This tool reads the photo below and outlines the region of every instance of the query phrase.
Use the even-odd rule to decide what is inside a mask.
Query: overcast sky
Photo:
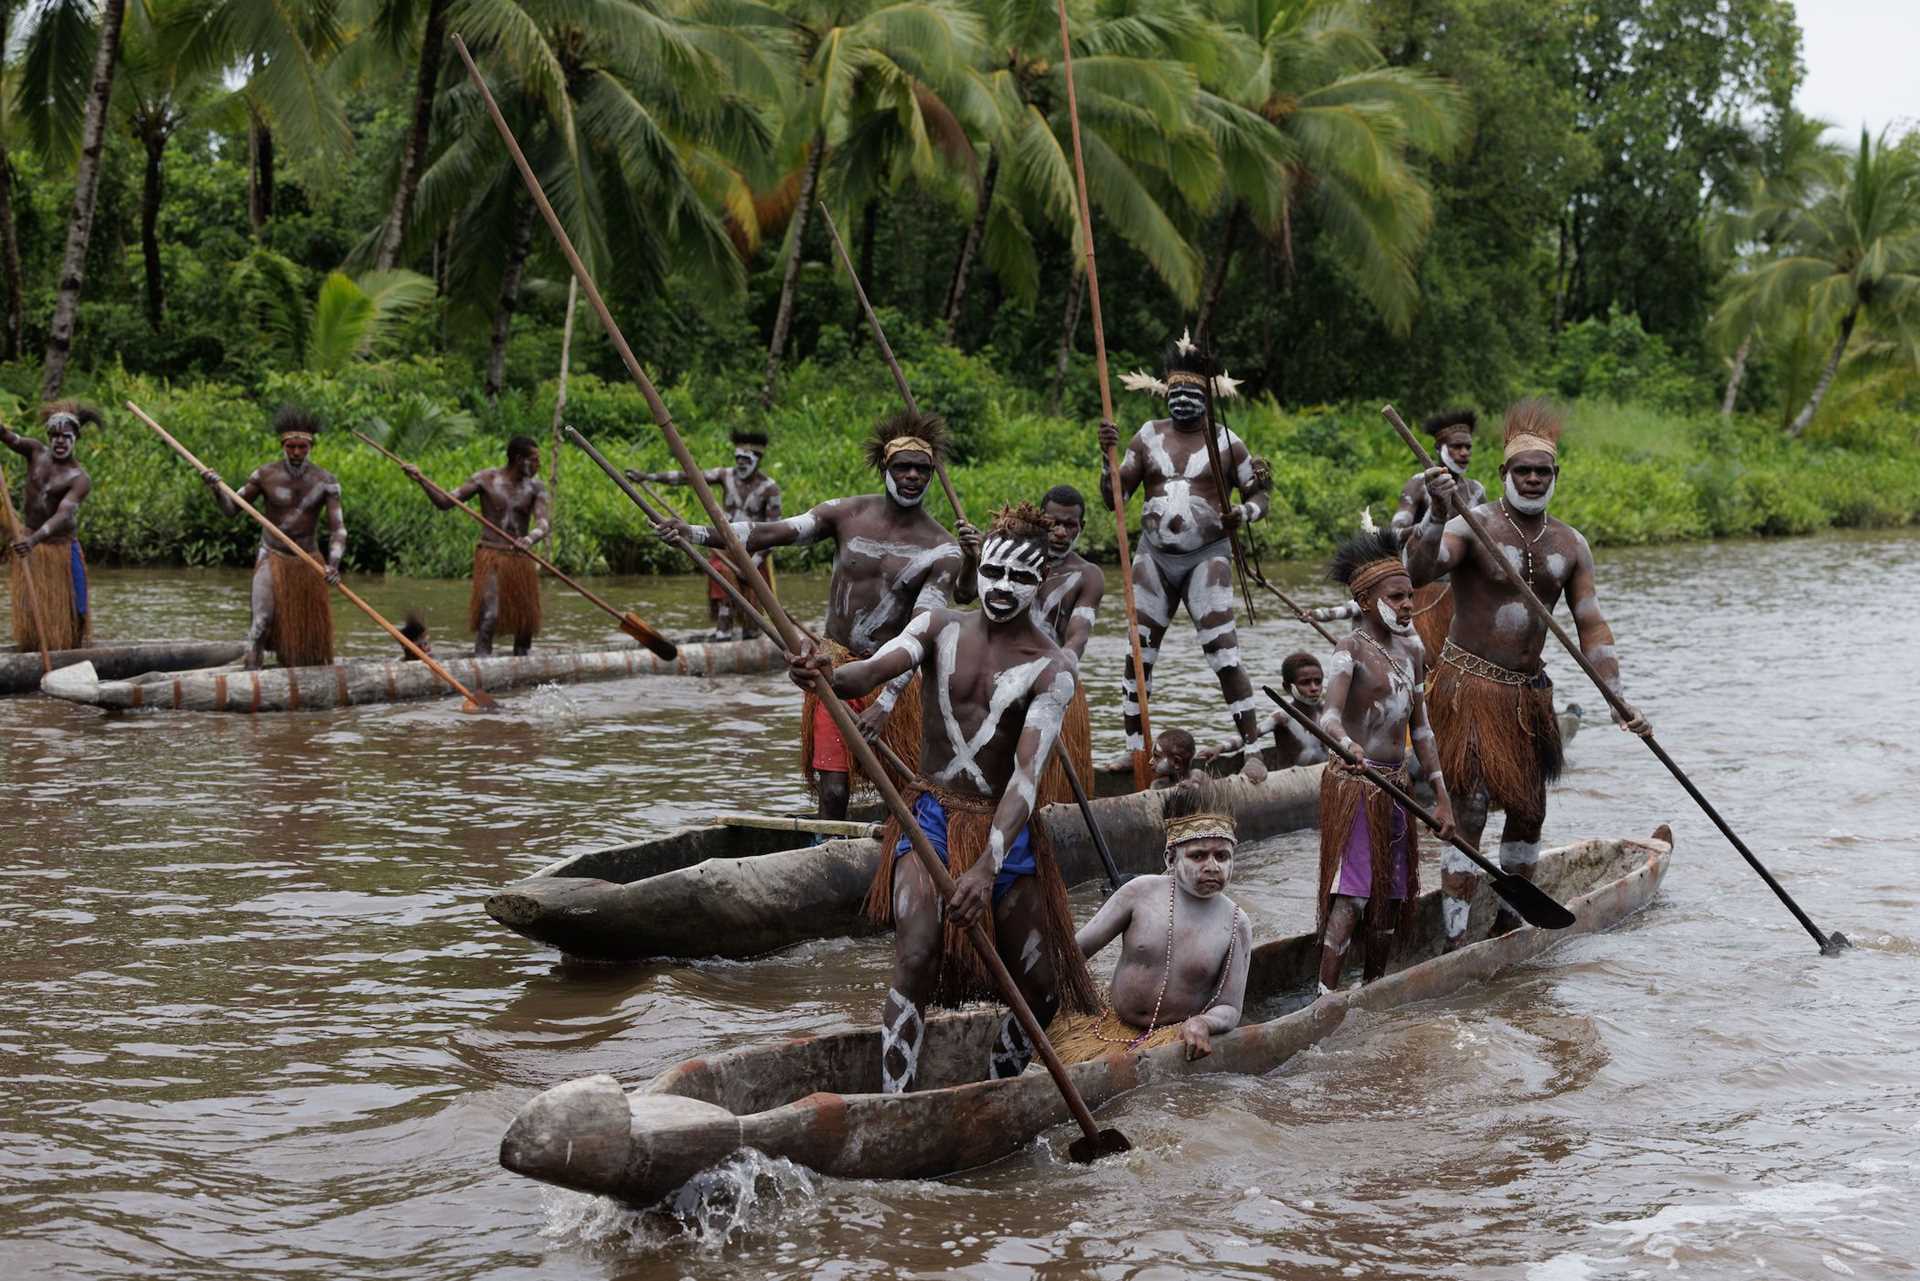
[[[1920,129],[1920,69],[1916,57],[1915,27],[1920,25],[1920,4],[1913,0],[1795,0],[1804,39],[1805,78],[1797,104],[1805,114],[1829,120],[1851,137],[1863,123],[1874,135],[1890,124]]]

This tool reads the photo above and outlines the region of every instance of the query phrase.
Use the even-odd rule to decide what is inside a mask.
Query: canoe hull
[[[246,651],[243,641],[164,640],[100,645],[80,649],[53,651],[49,656],[55,669],[90,662],[100,679],[120,680],[158,671],[180,671],[217,666],[238,661]],[[0,697],[38,691],[44,674],[39,653],[0,652]]]

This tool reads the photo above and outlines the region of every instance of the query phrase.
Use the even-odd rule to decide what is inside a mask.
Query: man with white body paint
[[[1444,576],[1452,582],[1456,611],[1427,696],[1441,765],[1461,805],[1461,832],[1478,845],[1492,805],[1506,809],[1498,859],[1504,870],[1530,879],[1539,856],[1548,785],[1557,777],[1563,758],[1542,652],[1548,633],[1493,565],[1456,511],[1457,483],[1444,467],[1424,473],[1432,505],[1405,543],[1404,559],[1416,587]],[[1550,610],[1564,596],[1573,615],[1582,652],[1617,693],[1621,690],[1612,633],[1598,606],[1591,550],[1581,533],[1546,513],[1558,476],[1557,447],[1563,424],[1557,409],[1530,399],[1506,412],[1501,498],[1474,508],[1480,523],[1511,567]],[[1460,946],[1467,927],[1469,903],[1481,879],[1465,857],[1450,849],[1442,862],[1443,909],[1449,948]],[[1644,735],[1649,726],[1636,712],[1621,728]],[[1518,921],[1503,905],[1494,931],[1510,928]]]
[[[1094,989],[1074,941],[1071,910],[1044,831],[1030,825],[1039,782],[1075,689],[1074,662],[1037,624],[1031,609],[1045,576],[1048,525],[1039,508],[1022,503],[997,514],[983,544],[977,578],[980,610],[963,612],[937,608],[921,613],[871,658],[832,669],[832,687],[843,697],[859,696],[917,670],[926,693],[920,776],[904,791],[916,821],[955,878],[956,893],[949,913],[894,818],[884,830],[883,857],[866,905],[870,917],[895,927],[895,970],[882,1013],[882,1090],[909,1091],[916,1083],[927,1007],[993,996],[996,990],[963,933],[975,923],[988,919],[1000,955],[1042,1025],[1060,1008],[1091,1009]],[[982,1068],[995,1079],[1024,1071],[1033,1051],[1016,1020],[1008,1015]],[[811,650],[788,658],[796,682],[826,668],[825,657]]]
[[[1122,377],[1128,389],[1153,391],[1167,398],[1169,419],[1146,422],[1127,445],[1120,464],[1119,489],[1123,502],[1137,488],[1144,488],[1140,541],[1132,565],[1135,606],[1143,634],[1141,657],[1151,695],[1153,666],[1176,608],[1186,606],[1207,661],[1217,675],[1236,733],[1215,750],[1232,752],[1253,745],[1260,735],[1259,715],[1249,676],[1242,664],[1235,624],[1231,532],[1266,515],[1270,500],[1271,474],[1234,433],[1215,423],[1215,440],[1229,489],[1237,488],[1245,500],[1234,505],[1212,472],[1206,437],[1210,401],[1234,395],[1235,381],[1217,373],[1212,361],[1183,336],[1168,350],[1164,381],[1139,372]],[[1123,675],[1123,705],[1129,752],[1145,750],[1134,671],[1130,659]],[[1119,444],[1117,427],[1104,421],[1098,431],[1103,454]],[[1113,478],[1102,468],[1102,498],[1112,507]]]
[[[74,649],[86,645],[91,637],[89,578],[77,532],[77,513],[91,492],[91,478],[75,457],[76,439],[83,426],[101,423],[99,411],[72,400],[46,404],[40,413],[47,440],[43,444],[0,424],[0,443],[26,459],[21,514],[23,522],[11,547],[0,548],[0,559],[8,560],[14,641],[21,651]]]
[[[1335,552],[1328,577],[1346,587],[1361,611],[1352,632],[1338,643],[1330,659],[1320,725],[1334,741],[1406,790],[1412,786],[1406,750],[1408,741],[1435,793],[1435,812],[1447,836],[1454,825],[1451,802],[1439,764],[1422,689],[1426,673],[1424,649],[1413,627],[1414,590],[1392,533],[1371,530],[1346,539]],[[1364,983],[1383,976],[1396,938],[1411,926],[1419,889],[1419,844],[1412,814],[1358,770],[1337,759],[1329,762],[1321,777],[1319,891],[1316,906],[1321,942],[1320,985],[1322,993],[1340,987],[1348,947],[1364,922]]]
[[[1106,590],[1103,572],[1074,551],[1085,522],[1085,499],[1075,487],[1063,484],[1052,487],[1043,498],[1042,511],[1052,523],[1048,546],[1047,574],[1033,608],[1036,622],[1071,658],[1078,669]],[[1093,770],[1090,715],[1084,683],[1077,680],[1075,694],[1062,727],[1059,750],[1078,775],[1083,787],[1092,788]],[[1041,787],[1040,804],[1073,804],[1075,796],[1058,761],[1049,766]]]
[[[769,440],[764,432],[738,430],[732,433],[733,465],[729,468],[708,468],[703,475],[709,485],[719,487],[718,497],[729,521],[756,524],[782,520],[781,486],[761,468]],[[715,641],[757,634],[749,620],[735,617],[732,600],[718,582],[708,579],[708,606]],[[677,470],[643,473],[629,468],[626,473],[628,480],[670,485],[690,484],[684,471]],[[745,589],[724,553],[715,553],[709,558],[716,569],[744,593]],[[765,575],[771,560],[770,553],[753,556],[754,565]]]
[[[825,630],[836,665],[868,658],[901,633],[913,616],[946,605],[964,561],[960,545],[922,506],[934,474],[935,458],[944,455],[948,434],[944,421],[930,413],[901,412],[877,424],[865,446],[867,461],[883,477],[884,493],[829,500],[792,519],[733,525],[750,554],[829,539],[836,543]],[[847,748],[827,712],[809,690],[802,711],[801,767],[809,787],[818,795],[820,816],[838,820],[846,817],[853,769]],[[859,709],[858,720],[866,737],[886,742],[912,767],[920,747],[920,695],[911,670]],[[672,527],[702,546],[712,540],[711,530],[674,521]]]
[[[1466,475],[1474,444],[1477,413],[1470,409],[1454,409],[1428,417],[1421,429],[1434,440],[1433,453],[1455,480],[1455,501],[1475,509],[1487,500],[1484,485]],[[1450,583],[1438,580],[1415,589],[1415,626],[1430,657],[1441,652],[1452,620],[1453,606]],[[1425,518],[1431,505],[1424,471],[1408,479],[1389,526],[1403,547],[1411,530]]]

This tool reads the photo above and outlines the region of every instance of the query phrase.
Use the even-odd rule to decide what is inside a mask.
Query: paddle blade
[[[1072,1161],[1082,1164],[1089,1164],[1108,1156],[1123,1154],[1132,1150],[1132,1145],[1117,1129],[1108,1128],[1100,1131],[1094,1136],[1083,1135],[1069,1144],[1068,1155]]]
[[[1544,892],[1533,882],[1515,875],[1503,874],[1493,879],[1492,888],[1527,924],[1544,929],[1564,929],[1576,923],[1576,917],[1569,910]]]
[[[476,714],[495,713],[501,711],[497,701],[484,691],[472,690],[462,708],[462,712],[468,714]]]
[[[650,627],[646,622],[631,612],[623,613],[618,629],[664,660],[673,661],[678,657],[678,649],[676,644]]]

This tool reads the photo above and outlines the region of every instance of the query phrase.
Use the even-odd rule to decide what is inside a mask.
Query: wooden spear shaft
[[[44,674],[52,672],[50,656],[46,642],[47,630],[39,608],[39,600],[33,591],[29,555],[18,553],[24,601],[16,600],[15,607],[26,613],[36,633]],[[13,543],[21,540],[23,531],[13,507],[4,468],[0,468],[0,538],[4,538],[7,551],[13,552]]]
[[[729,522],[663,401],[630,347],[544,193],[461,37],[456,34],[452,41],[507,148],[522,179],[621,358],[648,405],[650,413],[742,578],[747,582],[788,653],[802,652],[806,643]],[[957,887],[825,674],[815,675],[814,690],[853,755],[903,829],[917,858],[945,902],[952,903]],[[1090,1112],[982,925],[977,920],[966,933],[1035,1051],[1042,1057],[1088,1142],[1098,1144],[1102,1136]]]

